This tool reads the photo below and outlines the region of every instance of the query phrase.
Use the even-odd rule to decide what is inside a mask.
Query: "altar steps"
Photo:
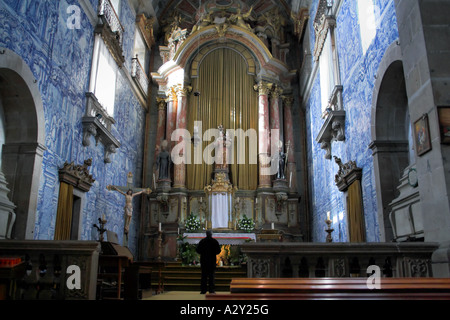
[[[176,291],[200,291],[201,275],[201,268],[194,266],[183,266],[179,263],[170,263],[160,271],[165,292]],[[218,267],[216,271],[216,291],[229,291],[232,279],[241,278],[247,278],[247,271],[246,267]],[[152,288],[158,288],[159,271],[155,270],[152,274]]]

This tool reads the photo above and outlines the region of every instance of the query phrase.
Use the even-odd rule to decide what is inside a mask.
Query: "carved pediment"
[[[85,160],[83,165],[75,165],[74,162],[70,163],[66,162],[63,166],[59,171],[59,176],[60,182],[64,182],[77,188],[83,191],[88,192],[95,181],[90,173],[88,168],[92,165],[92,159],[87,159],[89,160]]]
[[[356,181],[361,180],[362,176],[362,169],[358,167],[355,161],[350,161],[343,165],[341,158],[334,157],[336,163],[339,165],[339,170],[335,178],[335,182],[341,192],[345,192],[349,187],[352,184]]]

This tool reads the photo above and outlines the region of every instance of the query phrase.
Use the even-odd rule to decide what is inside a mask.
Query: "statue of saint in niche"
[[[158,153],[157,161],[156,165],[159,172],[158,180],[170,180],[171,157],[170,153],[167,149],[168,145],[168,141],[163,141],[161,144],[161,150],[159,154]]]

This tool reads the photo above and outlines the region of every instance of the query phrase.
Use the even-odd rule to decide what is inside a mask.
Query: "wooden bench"
[[[332,299],[355,300],[392,300],[396,299],[445,300],[450,300],[450,279],[424,278],[384,278],[380,279],[380,289],[370,289],[367,285],[367,278],[313,278],[309,279],[234,279],[231,283],[229,294],[206,295],[208,300],[315,300]]]

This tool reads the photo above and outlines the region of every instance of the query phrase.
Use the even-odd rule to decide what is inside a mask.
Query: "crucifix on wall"
[[[108,185],[106,190],[112,191],[116,191],[125,196],[125,201],[126,201],[124,209],[124,217],[125,221],[124,226],[124,232],[127,238],[129,229],[131,221],[133,210],[133,202],[134,197],[142,194],[146,194],[148,195],[152,193],[152,190],[148,188],[145,189],[141,188],[135,188],[133,185],[133,174],[130,172],[127,177],[127,186],[118,186]]]

